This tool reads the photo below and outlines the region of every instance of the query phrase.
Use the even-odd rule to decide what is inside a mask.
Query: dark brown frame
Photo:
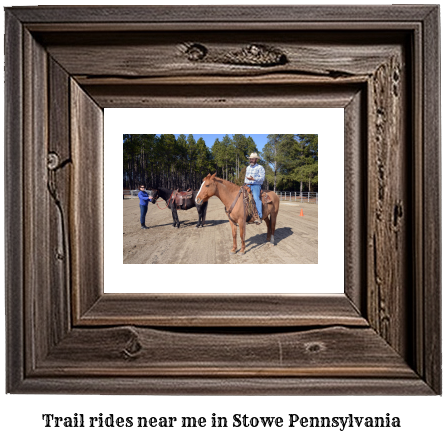
[[[21,393],[366,394],[441,394],[440,211],[440,131],[439,6],[309,7],[200,7],[43,7],[6,9],[6,134],[5,138],[6,192],[7,392]],[[345,107],[345,255],[345,295],[199,295],[103,295],[103,218],[97,205],[102,204],[103,107],[200,106],[206,107],[267,106]]]

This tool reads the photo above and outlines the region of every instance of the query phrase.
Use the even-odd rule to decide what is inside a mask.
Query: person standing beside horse
[[[262,222],[262,202],[260,196],[261,187],[265,177],[265,169],[261,165],[257,164],[259,157],[256,153],[252,153],[249,157],[250,164],[247,168],[244,183],[250,187],[257,209],[260,220],[254,221],[259,224]]]
[[[141,228],[144,229],[148,229],[145,224],[145,220],[148,209],[148,206],[149,202],[152,202],[152,196],[148,195],[148,194],[145,190],[145,186],[140,184],[139,189],[138,197],[140,200],[140,218]]]

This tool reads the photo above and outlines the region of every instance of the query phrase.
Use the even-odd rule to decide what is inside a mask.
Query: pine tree
[[[190,184],[193,188],[195,185],[195,160],[197,155],[196,144],[195,140],[192,134],[189,134],[187,140],[188,158],[189,162],[190,176]]]
[[[300,184],[300,191],[303,192],[303,183],[308,183],[308,190],[311,191],[313,185],[318,186],[318,134],[299,134],[297,136],[299,140],[297,147],[291,151],[291,168],[289,178],[293,181],[298,181]]]
[[[268,141],[263,148],[263,155],[264,161],[271,167],[273,174],[273,189],[276,190],[278,179],[281,179],[280,172],[286,167],[288,160],[288,150],[291,146],[294,138],[294,134],[271,134],[267,136]]]
[[[223,159],[224,171],[224,179],[229,180],[229,168],[231,165],[231,161],[233,156],[233,152],[234,148],[232,144],[232,140],[228,134],[226,134],[223,138],[221,144],[221,151]]]
[[[216,138],[212,147],[212,155],[215,162],[216,169],[217,173],[223,177],[223,165],[224,161],[221,142],[220,142],[218,138]]]

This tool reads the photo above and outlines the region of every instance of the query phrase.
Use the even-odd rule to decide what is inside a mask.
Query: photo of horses
[[[123,264],[318,264],[318,134],[123,134]]]

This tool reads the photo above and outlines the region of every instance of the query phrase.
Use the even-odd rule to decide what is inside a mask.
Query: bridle
[[[203,187],[206,183],[207,182],[209,183],[210,181],[211,180],[207,181],[206,180],[207,179],[203,180],[203,182],[201,187],[197,194],[198,195],[202,189]],[[201,204],[202,206],[203,202],[202,200],[199,204],[197,201],[197,196],[195,198],[195,203],[200,206]],[[217,191],[217,185],[215,185],[216,189]],[[212,183],[215,184],[214,180]],[[209,187],[209,185],[205,186],[208,187]],[[206,200],[205,202],[207,202]]]

